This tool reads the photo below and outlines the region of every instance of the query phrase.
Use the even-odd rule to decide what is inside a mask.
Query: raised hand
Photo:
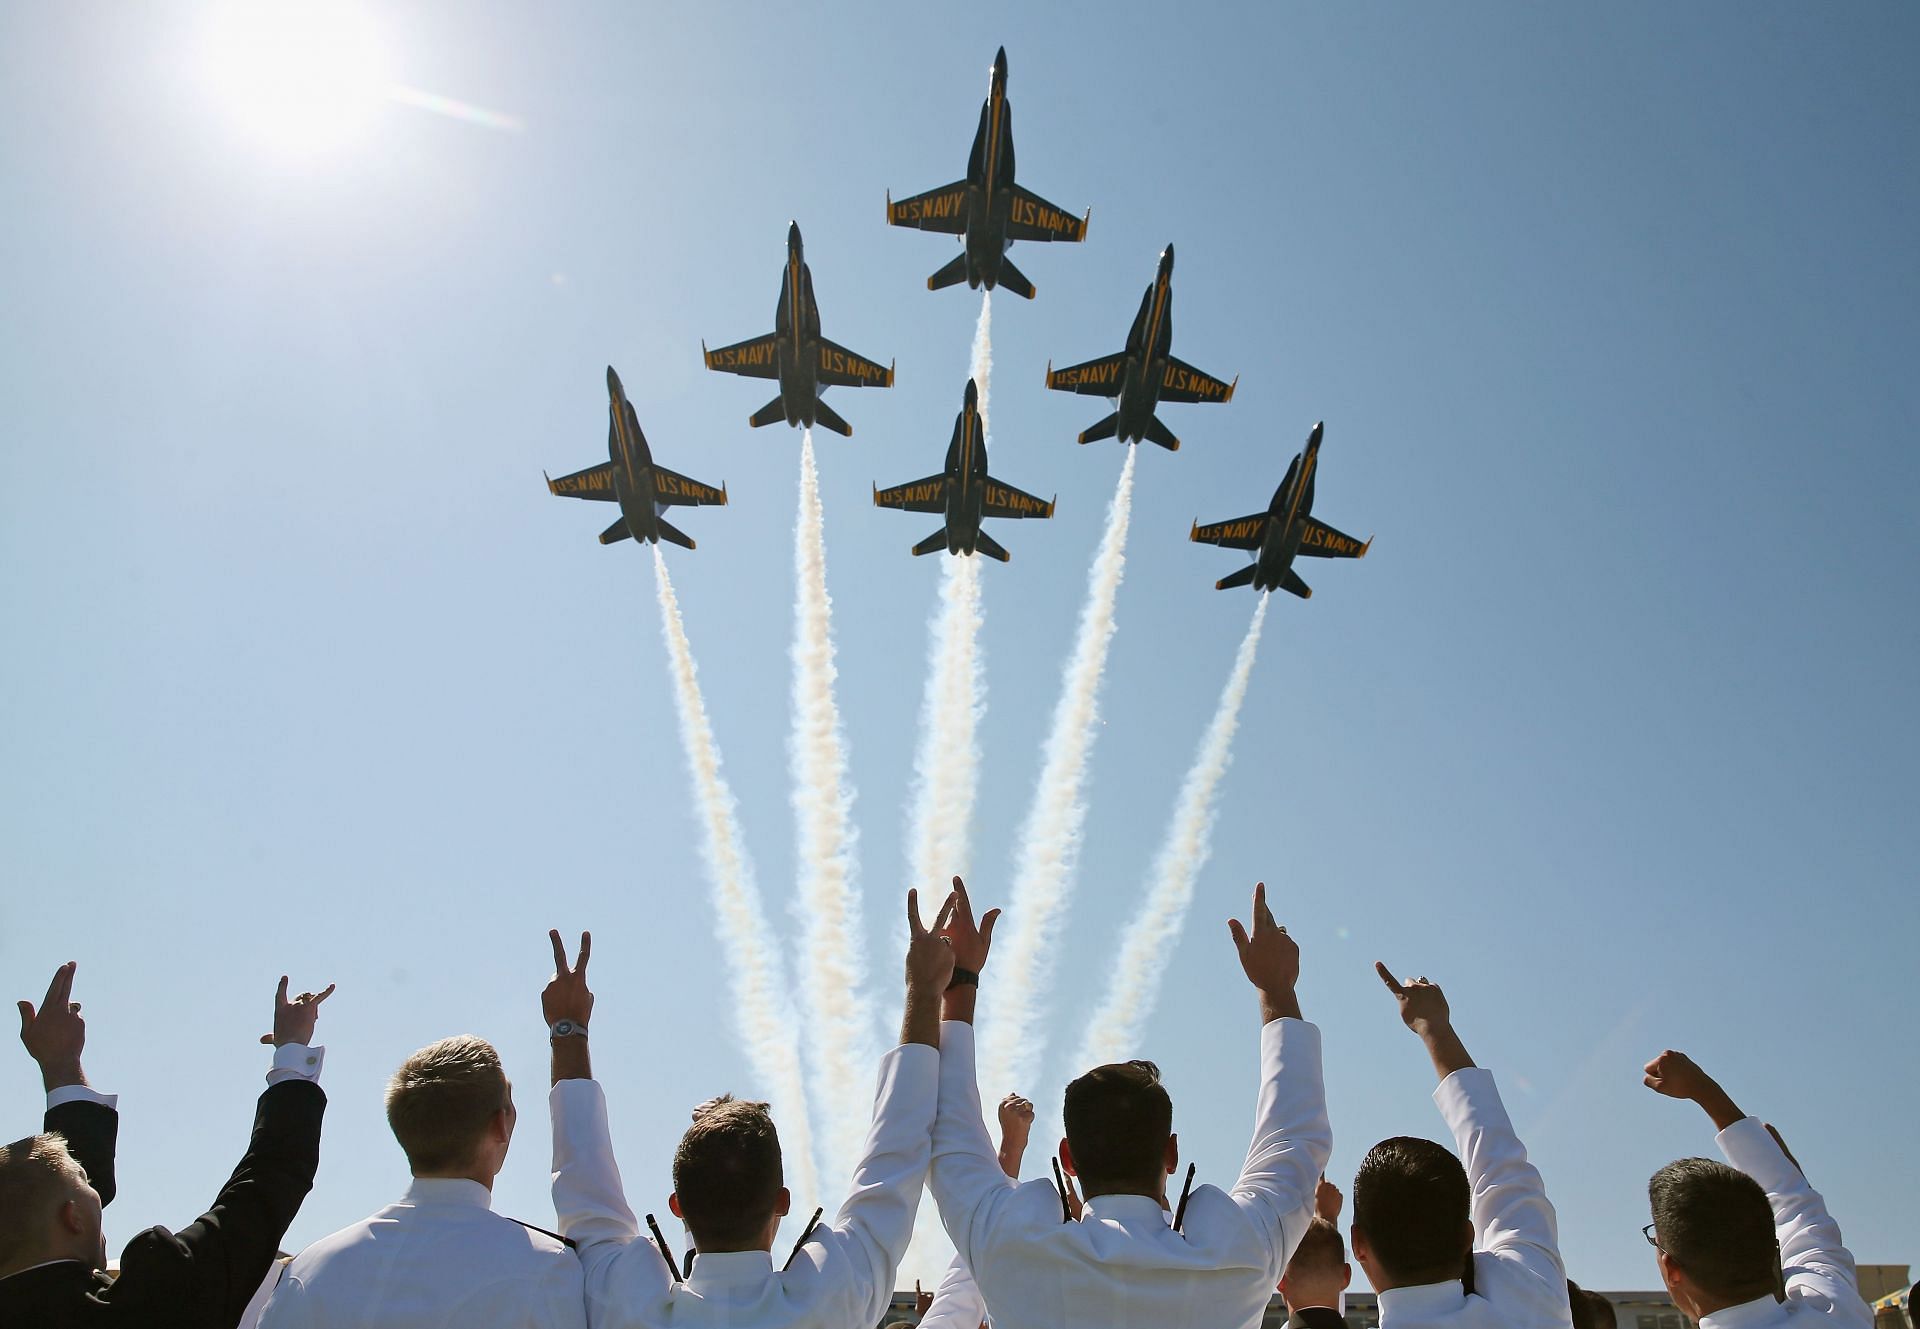
[[[1721,1131],[1743,1118],[1744,1114],[1713,1078],[1706,1073],[1686,1054],[1668,1048],[1643,1067],[1643,1083],[1662,1095],[1695,1102],[1705,1110]],[[1775,1138],[1785,1154],[1785,1147],[1776,1133]]]
[[[1263,1022],[1288,1016],[1301,1018],[1295,990],[1299,975],[1300,965],[1298,946],[1283,927],[1276,923],[1267,903],[1264,883],[1257,883],[1253,894],[1250,932],[1238,919],[1229,920],[1229,929],[1245,974],[1261,996]]]
[[[542,1012],[550,1027],[565,1018],[582,1027],[589,1025],[595,996],[585,981],[590,956],[591,940],[590,932],[582,931],[577,963],[570,968],[567,961],[565,946],[557,930],[550,930],[549,935],[554,957],[555,973],[542,992]]]
[[[1449,1007],[1442,989],[1424,977],[1411,978],[1402,985],[1382,963],[1376,962],[1376,972],[1396,999],[1400,1016],[1409,1029],[1424,1039],[1437,1032],[1451,1026]]]
[[[997,1156],[1003,1171],[1016,1180],[1030,1136],[1035,1114],[1033,1104],[1021,1095],[1009,1093],[998,1106],[998,1118],[1001,1135]]]
[[[288,996],[289,979],[284,974],[279,981],[276,996],[273,1033],[261,1036],[260,1043],[276,1046],[291,1044],[311,1045],[317,1022],[320,1004],[333,994],[336,985],[330,983],[321,993],[303,992],[290,1000]]]
[[[1314,1201],[1315,1213],[1318,1217],[1337,1224],[1344,1202],[1343,1192],[1323,1175],[1316,1185]]]
[[[909,889],[907,901],[907,915],[910,937],[906,961],[906,980],[910,989],[935,994],[942,992],[951,979],[956,961],[955,950],[946,933],[955,909],[955,898],[950,896],[943,904],[931,929],[924,925],[919,915],[917,891]]]
[[[41,1069],[44,1086],[48,1091],[61,1087],[86,1083],[80,1063],[85,1041],[85,1024],[80,1014],[80,1004],[71,1000],[71,990],[78,963],[71,961],[57,968],[37,1012],[31,1001],[17,1001],[21,1022],[20,1038],[27,1051]]]
[[[993,931],[1001,911],[996,907],[976,922],[969,895],[962,879],[955,875],[953,882],[952,910],[944,932],[952,944],[956,966],[978,975],[983,971],[990,949]]]

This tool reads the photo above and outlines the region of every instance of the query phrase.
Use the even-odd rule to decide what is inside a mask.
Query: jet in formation
[[[662,539],[693,550],[696,541],[660,517],[669,505],[724,505],[729,501],[724,484],[718,489],[657,465],[617,373],[610,365],[606,371],[609,396],[609,461],[547,482],[552,495],[619,503],[622,515],[599,535],[603,546],[630,538],[657,544]]]
[[[1179,440],[1154,414],[1160,402],[1228,402],[1238,382],[1225,383],[1171,355],[1173,246],[1169,244],[1160,256],[1156,277],[1146,290],[1123,351],[1058,370],[1049,363],[1045,385],[1051,389],[1115,399],[1116,410],[1078,435],[1081,444],[1116,437],[1124,444],[1148,439],[1170,450],[1178,450]]]
[[[1296,454],[1266,511],[1205,526],[1195,522],[1190,533],[1190,540],[1254,552],[1254,563],[1216,582],[1216,590],[1252,584],[1258,592],[1282,589],[1302,598],[1311,598],[1311,588],[1291,569],[1295,557],[1364,558],[1372,540],[1363,543],[1311,517],[1316,467],[1324,423],[1315,423],[1302,454]]]
[[[942,472],[882,491],[874,489],[874,504],[913,512],[945,513],[945,525],[911,549],[916,556],[946,549],[948,553],[968,555],[978,552],[1006,563],[1011,555],[980,527],[982,518],[1050,518],[1056,505],[1009,486],[988,474],[987,451],[976,383],[969,379]]]
[[[1016,184],[1010,105],[1006,99],[1007,60],[1002,46],[992,66],[989,94],[984,104],[964,179],[895,203],[888,194],[887,217],[888,224],[962,236],[963,252],[927,279],[930,291],[964,282],[971,288],[1004,288],[1030,300],[1036,294],[1033,284],[1004,255],[1014,241],[1084,241],[1091,210],[1079,219]]]
[[[706,366],[712,370],[779,381],[779,395],[749,418],[755,428],[784,420],[790,425],[825,428],[849,437],[852,427],[819,397],[828,386],[891,387],[894,381],[893,365],[884,367],[822,337],[819,313],[797,223],[792,223],[788,235],[788,251],[772,333],[709,351],[702,343]]]

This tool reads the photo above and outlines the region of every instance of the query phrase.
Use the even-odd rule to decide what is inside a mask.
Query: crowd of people
[[[276,996],[271,1063],[246,1152],[208,1211],[177,1232],[151,1227],[130,1240],[110,1276],[101,1213],[114,1197],[116,1101],[88,1085],[74,964],[60,967],[39,1006],[20,1001],[21,1036],[49,1095],[42,1132],[0,1147],[0,1329],[102,1324],[281,1329],[873,1329],[884,1321],[925,1187],[958,1253],[920,1314],[935,1329],[1256,1329],[1277,1289],[1298,1329],[1332,1329],[1356,1261],[1376,1293],[1382,1329],[1612,1327],[1611,1303],[1568,1282],[1546,1186],[1515,1133],[1491,1072],[1473,1062],[1438,984],[1377,968],[1385,989],[1433,1064],[1436,1104],[1454,1145],[1401,1136],[1373,1145],[1352,1180],[1348,1228],[1338,1225],[1347,1196],[1324,1175],[1333,1142],[1322,1078],[1320,1030],[1301,1011],[1299,949],[1255,887],[1249,923],[1230,922],[1232,942],[1257,1002],[1260,1080],[1247,1162],[1231,1187],[1170,1185],[1182,1170],[1169,1093],[1149,1060],[1096,1066],[1066,1086],[1054,1180],[1019,1181],[1034,1108],[1018,1095],[998,1103],[999,1141],[987,1130],[975,1068],[973,1013],[987,974],[997,909],[978,917],[959,878],[930,926],[908,892],[904,1011],[899,1041],[880,1061],[871,1128],[839,1214],[810,1224],[782,1263],[772,1245],[790,1206],[778,1134],[767,1105],[722,1095],[702,1103],[673,1151],[670,1208],[692,1244],[683,1253],[628,1203],[611,1143],[606,1098],[591,1065],[590,936],[571,962],[558,932],[541,1010],[550,1029],[553,1231],[494,1214],[490,1194],[518,1125],[510,1083],[492,1045],[469,1034],[441,1040],[408,1057],[386,1087],[386,1115],[413,1173],[401,1198],[285,1260],[277,1250],[316,1174],[324,1103],[316,1020],[331,990]],[[1644,1068],[1647,1087],[1705,1110],[1726,1163],[1691,1157],[1664,1165],[1649,1180],[1651,1258],[1675,1305],[1705,1329],[1864,1329],[1872,1322],[1839,1230],[1781,1139],[1681,1052],[1664,1051]]]

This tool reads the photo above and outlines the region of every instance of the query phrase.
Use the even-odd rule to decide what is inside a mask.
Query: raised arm
[[[1396,1001],[1401,1019],[1423,1043],[1439,1079],[1434,1098],[1452,1132],[1471,1187],[1471,1211],[1477,1248],[1530,1276],[1526,1291],[1540,1294],[1545,1322],[1567,1323],[1564,1263],[1558,1249],[1556,1216],[1541,1179],[1512,1126],[1490,1072],[1475,1066],[1451,1022],[1450,1009],[1441,987],[1422,977],[1401,983],[1380,963],[1375,969]]]
[[[1684,1053],[1668,1049],[1644,1067],[1644,1083],[1660,1094],[1697,1103],[1715,1125],[1716,1141],[1730,1164],[1754,1179],[1765,1192],[1773,1212],[1788,1297],[1798,1300],[1826,1303],[1821,1307],[1843,1318],[1865,1322],[1869,1315],[1859,1291],[1855,1262],[1823,1200],[1771,1128],[1742,1112],[1723,1088]]]
[[[79,1003],[72,1000],[72,986],[78,963],[70,961],[57,969],[37,1011],[30,1001],[18,1001],[22,1043],[39,1068],[48,1100],[43,1129],[64,1136],[71,1156],[80,1163],[104,1208],[116,1195],[115,1160],[118,1121],[116,1096],[99,1094],[89,1086],[82,1064],[86,1030]]]
[[[932,1163],[929,1183],[944,1225],[969,1269],[975,1261],[975,1242],[985,1225],[979,1221],[994,1199],[1012,1191],[1015,1185],[1002,1169],[983,1118],[975,1063],[974,1014],[999,909],[992,910],[977,921],[963,881],[954,877],[954,909],[945,930],[953,950],[955,969],[942,1001],[938,1107],[932,1135]]]
[[[1273,1234],[1273,1277],[1277,1279],[1311,1218],[1310,1204],[1331,1151],[1331,1133],[1326,1110],[1318,1029],[1303,1020],[1296,990],[1300,967],[1298,946],[1269,910],[1263,882],[1253,892],[1250,928],[1230,919],[1229,928],[1243,971],[1258,995],[1261,1024],[1261,1075],[1252,1143],[1232,1197],[1245,1210],[1257,1210],[1264,1227]]]

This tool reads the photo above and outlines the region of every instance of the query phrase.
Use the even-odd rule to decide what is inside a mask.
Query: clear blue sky
[[[829,337],[900,367],[891,393],[835,391],[857,437],[819,440],[832,588],[879,1004],[894,1019],[904,811],[937,561],[906,556],[929,522],[873,509],[867,488],[935,470],[960,396],[978,297],[923,288],[952,245],[882,225],[882,201],[960,175],[995,46],[1008,46],[1021,182],[1093,220],[1085,246],[1016,249],[1039,300],[996,300],[993,464],[1012,484],[1061,498],[1056,520],[1004,528],[1015,563],[986,568],[989,707],[975,889],[999,899],[1120,450],[1072,444],[1101,404],[1042,390],[1042,367],[1117,349],[1162,245],[1178,244],[1176,354],[1241,383],[1230,406],[1168,408],[1185,449],[1144,454],[1054,1044],[1075,1040],[1253,603],[1210,588],[1234,556],[1186,543],[1187,523],[1260,508],[1314,420],[1328,422],[1317,511],[1376,544],[1365,562],[1308,568],[1316,598],[1274,604],[1208,868],[1150,1035],[1203,1180],[1230,1178],[1245,1147],[1257,1019],[1220,923],[1262,876],[1305,949],[1304,1006],[1324,1028],[1339,1180],[1382,1135],[1439,1132],[1425,1061],[1368,968],[1374,959],[1445,982],[1469,1048],[1494,1069],[1559,1208],[1569,1271],[1592,1286],[1651,1286],[1643,1178],[1674,1155],[1712,1149],[1704,1116],[1641,1089],[1638,1065],[1666,1045],[1688,1049],[1788,1137],[1864,1261],[1920,1261],[1913,1181],[1917,601],[1920,11],[1897,5],[1332,6],[592,7],[420,4],[376,16],[402,84],[519,118],[517,133],[394,103],[324,152],[262,140],[204,72],[207,21],[196,6],[86,3],[0,10],[0,430],[1,995],[37,997],[57,962],[78,958],[95,1082],[123,1094],[122,1187],[109,1236],[196,1214],[242,1146],[275,976],[341,984],[322,1021],[331,1105],[321,1177],[290,1238],[304,1243],[397,1195],[405,1169],[379,1112],[382,1079],[411,1048],[455,1031],[493,1038],[519,1081],[523,1120],[498,1207],[539,1222],[548,1208],[542,1021],[547,926],[596,932],[596,1046],[636,1207],[660,1207],[670,1146],[692,1101],[750,1083],[734,1050],[645,553],[593,543],[606,513],[547,497],[539,478],[605,458],[604,365],[617,364],[661,460],[733,493],[684,521],[701,548],[668,551],[763,888],[778,902],[793,874],[785,753],[797,432],[745,427],[763,386],[704,372],[697,351],[769,326],[788,218],[801,221]],[[16,1134],[38,1123],[37,1078],[15,1053],[0,1098]]]

